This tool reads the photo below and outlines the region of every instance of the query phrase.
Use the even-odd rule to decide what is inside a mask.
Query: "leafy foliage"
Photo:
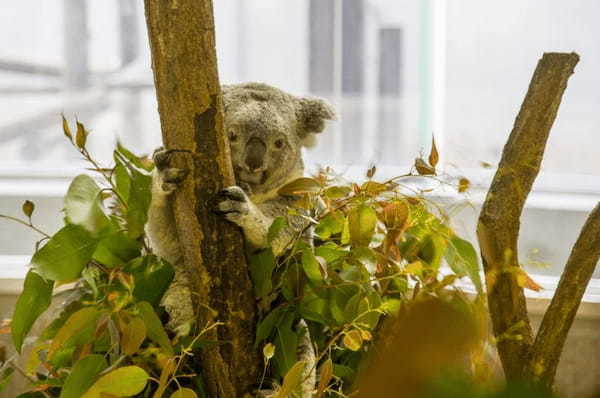
[[[455,234],[447,223],[448,218],[436,204],[429,201],[424,193],[407,190],[401,179],[432,178],[439,156],[434,142],[428,163],[421,158],[415,168],[418,174],[411,174],[384,181],[375,181],[375,167],[368,170],[366,182],[360,184],[343,182],[326,168],[313,178],[303,177],[280,189],[278,193],[296,197],[295,205],[289,210],[289,217],[303,217],[307,225],[290,244],[286,254],[276,259],[268,248],[252,256],[250,263],[261,270],[251,272],[258,296],[268,309],[259,324],[256,337],[258,344],[274,344],[273,376],[289,384],[297,371],[296,352],[299,337],[293,327],[300,318],[307,320],[318,353],[319,367],[322,379],[318,387],[318,396],[341,394],[353,385],[359,365],[368,357],[373,339],[379,333],[381,320],[409,303],[427,297],[447,298],[453,295],[452,286],[456,280],[467,276],[478,292],[482,293],[478,257],[472,245]],[[269,241],[283,226],[291,223],[276,219],[269,231]],[[314,230],[314,242],[310,246],[302,236],[304,231]],[[464,305],[470,311],[481,310],[480,305],[464,298]]]
[[[381,182],[374,180],[376,167],[369,168],[364,184],[343,183],[326,169],[313,178],[301,177],[282,188],[279,193],[297,198],[287,217],[276,218],[268,232],[268,242],[273,242],[290,223],[288,217],[300,217],[307,223],[280,258],[275,257],[269,247],[248,259],[262,316],[256,330],[256,347],[262,347],[271,375],[282,382],[277,396],[286,396],[299,386],[306,363],[298,360],[299,335],[295,327],[299,319],[305,319],[318,354],[318,397],[343,393],[353,385],[359,365],[365,360],[386,316],[396,313],[408,303],[427,297],[448,298],[454,281],[467,276],[481,294],[478,258],[471,244],[455,235],[441,210],[421,193],[406,193],[402,178],[433,178],[439,155],[434,143],[428,160],[415,163],[416,173]],[[16,349],[20,350],[35,320],[49,307],[54,286],[69,285],[66,291],[56,294],[68,298],[50,324],[34,339],[26,371],[34,383],[20,398],[41,396],[64,397],[136,396],[143,397],[204,397],[200,375],[189,358],[204,348],[220,343],[200,339],[203,334],[217,324],[205,325],[186,338],[173,337],[163,326],[164,310],[158,305],[174,274],[171,265],[151,253],[144,232],[151,195],[151,162],[118,144],[114,152],[112,168],[101,168],[85,149],[89,132],[79,121],[74,135],[63,117],[63,132],[100,178],[83,175],[74,178],[65,197],[65,226],[51,236],[40,231],[30,221],[36,206],[27,200],[22,209],[28,221],[16,220],[43,234],[31,262],[32,266],[15,310],[11,328]],[[313,231],[314,243],[302,238],[307,229]],[[465,307],[473,310],[471,301],[464,300]]]
[[[64,200],[65,225],[53,235],[46,234],[31,223],[35,207],[29,200],[22,205],[26,221],[11,217],[7,217],[30,227],[44,236],[38,244],[11,322],[11,331],[15,347],[20,351],[34,323],[50,305],[55,287],[64,286],[55,295],[61,311],[52,315],[53,319],[37,337],[29,339],[32,348],[25,371],[32,382],[31,390],[19,397],[93,397],[148,396],[198,397],[199,377],[187,359],[200,349],[197,343],[204,330],[197,331],[184,342],[172,338],[164,328],[162,320],[165,311],[158,305],[175,273],[171,265],[152,254],[143,232],[151,197],[150,190],[152,164],[148,159],[138,157],[120,145],[114,151],[112,168],[101,168],[85,149],[89,131],[77,121],[76,134],[72,134],[68,123],[63,117],[63,131],[99,178],[84,174],[73,178]],[[13,369],[6,368],[0,381],[0,389],[5,385]]]

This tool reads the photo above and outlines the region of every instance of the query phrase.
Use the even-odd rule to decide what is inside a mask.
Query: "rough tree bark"
[[[588,217],[572,250],[551,303],[545,314],[537,334],[531,353],[531,359],[528,365],[527,373],[539,382],[549,386],[553,384],[561,353],[569,330],[572,324],[588,284],[600,258],[600,204],[598,204]]]
[[[512,131],[503,151],[502,157],[480,214],[477,231],[486,277],[489,308],[495,335],[499,338],[498,349],[502,364],[507,378],[519,378],[529,363],[533,341],[533,335],[527,312],[523,289],[518,282],[519,270],[517,246],[521,214],[526,198],[539,171],[549,133],[555,119],[568,79],[573,72],[580,57],[576,54],[546,53],[539,62]],[[506,338],[508,332],[519,333],[522,339]]]
[[[145,0],[146,15],[163,139],[166,148],[190,151],[177,153],[176,164],[190,168],[191,173],[181,190],[176,193],[174,207],[178,236],[183,249],[183,255],[196,291],[201,325],[207,322],[220,321],[224,323],[210,337],[227,343],[204,351],[201,360],[203,377],[210,397],[232,398],[244,394],[258,379],[261,359],[253,346],[255,323],[255,300],[245,261],[242,237],[238,229],[211,213],[212,198],[221,188],[234,184],[227,137],[224,132],[221,94],[217,68],[212,0],[182,1],[178,2]]]

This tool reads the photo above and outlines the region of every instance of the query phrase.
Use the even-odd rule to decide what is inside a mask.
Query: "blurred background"
[[[541,173],[524,212],[519,256],[545,290],[539,293],[528,293],[532,299],[550,297],[575,238],[586,217],[600,197],[600,172],[597,159],[600,154],[600,91],[599,2],[583,0],[507,0],[500,2],[473,0],[214,0],[220,79],[223,84],[251,81],[265,82],[298,95],[313,95],[327,98],[338,110],[339,120],[330,124],[317,147],[305,153],[309,169],[328,164],[349,178],[363,177],[367,167],[375,163],[380,177],[407,173],[418,154],[427,154],[434,134],[445,175],[471,179],[473,189],[465,196],[447,188],[443,195],[457,228],[471,241],[475,241],[475,218],[537,62],[543,52],[578,52],[582,57],[564,97],[548,146]],[[35,223],[51,234],[61,226],[62,198],[71,177],[81,172],[84,165],[62,135],[60,113],[72,121],[76,117],[92,131],[88,146],[95,157],[108,165],[117,138],[138,153],[149,153],[160,144],[160,132],[142,0],[20,0],[2,8],[0,21],[0,213],[18,216],[25,198],[36,202]],[[0,300],[12,301],[19,288],[37,236],[26,228],[0,219]],[[585,299],[588,304],[600,301],[600,279],[593,280]],[[598,361],[585,365],[592,376],[600,374]],[[600,347],[598,333],[583,333]],[[588,311],[595,320],[600,314],[597,306]]]

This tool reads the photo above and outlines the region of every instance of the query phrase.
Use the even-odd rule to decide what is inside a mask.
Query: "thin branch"
[[[523,367],[527,362],[533,340],[532,331],[528,317],[523,289],[517,282],[515,268],[519,267],[518,260],[517,244],[520,225],[520,217],[525,201],[538,174],[549,134],[557,113],[568,80],[580,58],[576,53],[546,53],[539,62],[509,138],[504,148],[501,160],[482,208],[478,224],[477,231],[486,278],[489,308],[492,320],[495,336],[500,336],[516,324],[522,324],[524,328],[520,329],[521,340],[512,339],[499,341],[498,350],[507,378],[520,377]]]
[[[49,239],[51,236],[44,232],[39,229],[32,224],[31,221],[27,222],[18,218],[11,216],[0,214],[0,218],[4,218],[21,224],[30,228],[40,234]]]
[[[533,346],[529,372],[536,380],[549,386],[553,384],[554,378],[564,344],[586,289],[600,258],[600,202],[590,214],[584,225],[572,250],[550,305],[545,314],[541,324]]]

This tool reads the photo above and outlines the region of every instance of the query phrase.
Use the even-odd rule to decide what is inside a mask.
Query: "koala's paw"
[[[222,214],[226,219],[239,225],[242,223],[243,218],[249,214],[250,210],[250,201],[243,189],[237,186],[231,186],[224,189],[219,192],[216,205],[214,211],[219,214]]]
[[[188,169],[170,167],[171,160],[171,156],[174,150],[167,150],[162,147],[156,150],[153,155],[153,159],[156,169],[156,179],[157,177],[156,185],[163,194],[168,195],[174,192],[180,185],[189,173]]]

